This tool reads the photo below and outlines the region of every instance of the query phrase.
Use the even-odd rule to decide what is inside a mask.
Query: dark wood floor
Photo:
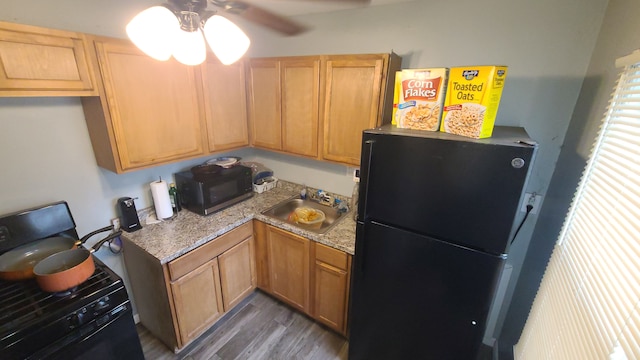
[[[146,360],[182,359],[189,360],[272,359],[348,360],[348,343],[345,338],[328,329],[261,292],[257,291],[247,299],[199,339],[176,355],[152,335],[142,325],[137,326]],[[490,347],[484,345],[477,360],[492,360],[492,352]]]
[[[191,344],[180,353],[176,355],[152,335],[142,326],[138,324],[138,331],[146,360],[163,359],[214,360],[249,359],[292,359],[329,360],[334,359],[347,360],[348,344],[345,338],[320,325],[261,292],[256,292],[249,300],[239,305],[240,309],[230,317],[222,320],[222,325],[210,330],[195,343]]]

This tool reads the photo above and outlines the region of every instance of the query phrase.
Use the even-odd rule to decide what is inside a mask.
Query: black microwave
[[[182,206],[191,211],[203,215],[208,215],[227,207],[252,197],[253,196],[252,179],[252,172],[250,168],[240,165],[236,165],[229,168],[223,168],[217,173],[204,176],[200,175],[195,176],[191,171],[187,171],[179,172],[174,174],[176,184]]]

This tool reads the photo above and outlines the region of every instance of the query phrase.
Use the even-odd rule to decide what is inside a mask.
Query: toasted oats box
[[[507,66],[467,66],[450,69],[448,88],[444,105],[443,118],[440,129],[441,131],[473,138],[486,138],[491,137],[507,72]]]
[[[438,131],[442,113],[442,108],[446,93],[448,70],[447,68],[428,68],[424,69],[404,69],[396,77],[396,86],[394,94],[394,102],[397,98],[397,107],[394,105],[395,112],[394,117],[397,127],[419,130],[434,131]]]

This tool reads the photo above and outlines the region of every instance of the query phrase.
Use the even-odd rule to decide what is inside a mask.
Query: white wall
[[[202,162],[206,158],[168,165],[121,175],[97,167],[79,98],[0,98],[0,165],[2,169],[2,186],[0,190],[0,214],[7,213],[51,202],[63,200],[68,202],[80,236],[110,223],[110,219],[116,217],[116,200],[122,196],[138,197],[136,204],[138,210],[153,205],[149,184],[160,176],[167,180],[172,179],[172,173]],[[121,255],[114,255],[104,247],[95,254],[121,276],[125,278],[125,284],[129,286]],[[87,243],[91,245],[101,238],[102,234],[90,239]],[[233,153],[243,157],[251,149]]]
[[[615,68],[615,59],[626,55],[640,47],[640,21],[640,3],[636,0],[610,0],[586,75],[563,145],[549,188],[547,200],[544,205],[530,244],[526,261],[521,272],[513,302],[504,325],[501,340],[507,347],[517,342],[544,273],[551,253],[564,220],[563,214],[567,211],[589,155],[621,69]]]
[[[353,173],[353,167],[308,159],[304,158],[255,149],[253,153],[255,160],[272,169],[277,177],[316,188],[343,195],[349,197],[352,195],[354,183],[352,179]]]
[[[252,40],[251,56],[260,56],[380,52],[394,51],[403,57],[403,68],[486,64],[504,64],[510,67],[496,124],[523,126],[541,145],[528,190],[545,195],[597,37],[608,0],[460,0],[456,1],[424,0],[336,13],[301,16],[296,19],[312,26],[312,31],[298,37],[282,37],[240,21]],[[0,213],[55,199],[69,200],[81,234],[105,224],[114,216],[114,200],[121,196],[139,196],[138,207],[150,206],[148,183],[160,175],[167,178],[174,171],[190,164],[170,165],[123,175],[117,175],[96,168],[78,99],[0,99],[0,120],[2,124],[1,163],[6,184],[0,191],[3,201],[0,205]],[[0,20],[120,37],[124,37],[124,25],[137,11],[161,1],[70,1],[3,0],[0,4]],[[249,150],[247,157],[255,156],[274,168],[282,177],[350,196],[352,186],[345,167]],[[536,220],[534,215],[523,229],[510,254],[509,261],[516,279]],[[16,151],[35,138],[45,141],[49,146],[37,145],[42,151]],[[51,184],[35,190],[32,183],[45,179]],[[49,170],[45,173],[33,169],[44,162]],[[50,166],[59,159],[67,159],[60,166]],[[321,171],[304,169],[308,165],[319,167]],[[510,283],[507,302],[514,289]]]

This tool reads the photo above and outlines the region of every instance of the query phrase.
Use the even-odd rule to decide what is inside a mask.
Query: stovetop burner
[[[89,301],[103,293],[108,293],[110,288],[122,286],[122,280],[95,257],[96,270],[92,276],[84,282],[76,287],[74,291],[69,291],[58,293],[48,293],[41,290],[34,279],[12,282],[0,281],[0,338],[4,337],[7,333],[26,326],[35,320],[41,322],[43,317],[52,316],[60,312],[73,311],[77,307],[82,307],[83,299]]]
[[[22,358],[36,349],[40,349],[93,321],[103,316],[122,304],[128,304],[128,297],[122,280],[111,270],[94,256],[96,270],[92,276],[67,294],[61,293],[48,293],[41,290],[34,279],[12,282],[0,281],[0,349],[10,355],[9,358]]]
[[[76,287],[73,287],[64,291],[61,291],[52,293],[52,294],[54,297],[58,297],[73,298],[77,296],[77,292],[78,286],[74,286]]]

